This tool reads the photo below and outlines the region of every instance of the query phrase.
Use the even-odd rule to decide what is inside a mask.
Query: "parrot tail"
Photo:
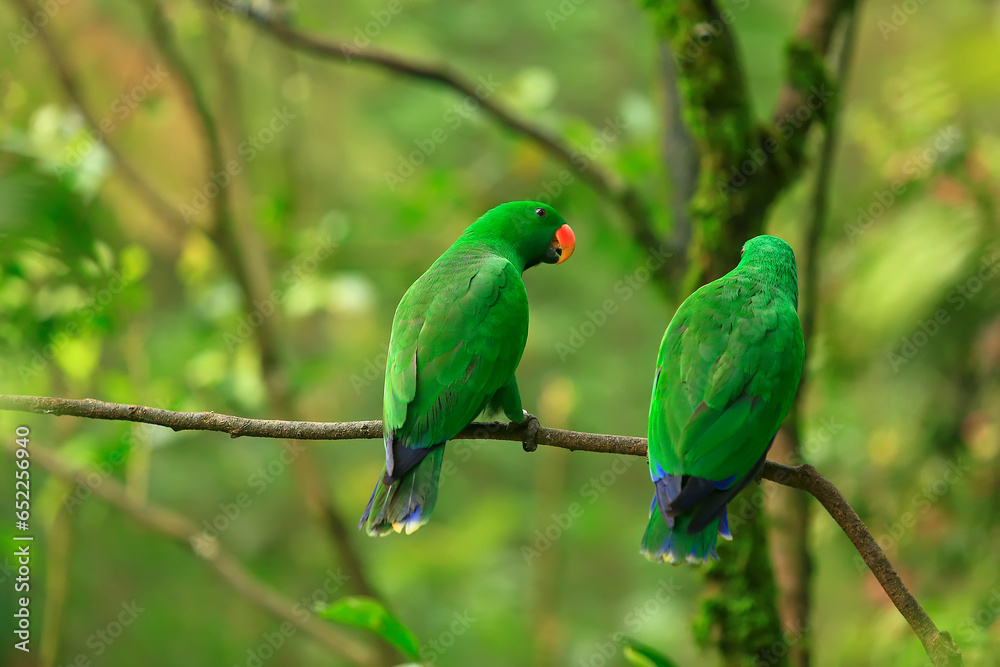
[[[689,535],[689,527],[692,520],[691,514],[682,515],[670,520],[669,525],[659,510],[655,497],[651,507],[649,521],[641,545],[641,553],[651,561],[678,564],[686,562],[694,564],[707,563],[709,559],[718,560],[716,549],[718,535],[728,540],[732,539],[728,526],[727,514],[725,509],[702,529]]]
[[[444,444],[426,450],[426,455],[398,479],[392,479],[384,470],[375,487],[366,509],[359,523],[359,530],[365,530],[370,536],[383,536],[393,532],[410,534],[429,520],[436,503],[438,483],[444,450]]]

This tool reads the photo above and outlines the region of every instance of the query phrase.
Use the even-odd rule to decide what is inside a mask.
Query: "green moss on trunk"
[[[760,664],[780,666],[788,664],[787,655],[789,640],[782,632],[776,603],[777,591],[772,572],[766,533],[763,506],[764,495],[761,487],[753,485],[741,493],[731,504],[731,525],[735,540],[720,547],[720,560],[709,564],[705,575],[706,586],[700,615],[694,621],[695,638],[701,645],[718,647],[725,665],[753,667]],[[745,509],[744,516],[753,516],[748,520],[739,519],[738,507]]]

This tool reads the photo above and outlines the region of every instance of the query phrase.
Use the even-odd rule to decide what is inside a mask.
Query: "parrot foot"
[[[523,409],[524,418],[527,422],[524,440],[522,442],[523,450],[528,453],[536,451],[537,447],[536,437],[540,427],[539,419]]]

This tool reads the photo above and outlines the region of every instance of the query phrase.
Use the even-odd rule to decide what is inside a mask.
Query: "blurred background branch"
[[[368,64],[401,76],[413,78],[442,86],[475,102],[482,111],[502,126],[535,142],[541,149],[575,173],[598,193],[616,206],[625,219],[636,242],[647,251],[659,248],[664,243],[656,229],[648,204],[629,183],[596,161],[581,158],[581,153],[556,133],[507,107],[493,95],[490,88],[466,77],[449,64],[425,62],[415,58],[372,47],[359,47],[347,42],[332,41],[302,33],[268,14],[244,10],[241,5],[230,0],[205,0],[208,5],[229,7],[235,14],[244,17],[288,47],[317,57],[349,64]],[[665,263],[657,271],[662,288],[673,283],[673,264]]]
[[[318,424],[249,419],[211,413],[180,413],[141,406],[114,404],[89,399],[81,400],[44,397],[0,395],[0,410],[13,410],[36,413],[152,423],[175,429],[225,430],[235,437],[242,436],[290,438],[300,427],[307,439],[350,439],[381,439],[381,421]],[[791,467],[766,461],[762,478],[806,491],[818,500],[843,529],[898,609],[917,634],[935,665],[948,665],[961,655],[949,634],[940,632],[903,582],[865,525],[834,485],[808,465]],[[541,427],[537,434],[537,444],[574,450],[623,455],[645,455],[645,438],[583,433]],[[524,441],[526,434],[525,424],[496,423],[471,423],[456,439],[482,439]],[[51,455],[42,454],[46,467],[65,477],[68,473],[57,466]],[[110,491],[99,495],[118,503],[118,494]],[[191,537],[195,531],[172,529],[173,534]],[[143,520],[163,527],[171,522],[150,520],[147,513]],[[120,505],[136,516],[136,507]]]
[[[789,650],[789,662],[799,667],[807,667],[811,662],[812,633],[811,596],[813,561],[810,551],[810,506],[802,495],[782,488],[768,499],[767,508],[772,519],[768,533],[779,596],[779,608],[783,627],[797,630],[802,636]],[[849,4],[844,13],[844,26],[836,59],[836,89],[827,116],[819,155],[808,220],[805,225],[804,251],[799,253],[800,271],[800,313],[807,358],[811,360],[815,349],[814,335],[819,304],[820,255],[819,248],[827,224],[833,164],[839,138],[839,128],[851,67],[859,8]],[[800,421],[811,373],[806,367],[793,406],[774,442],[769,457],[776,462],[795,465],[803,462],[802,445],[805,434]],[[812,39],[828,50],[835,13],[817,3],[805,16],[799,30],[800,39],[812,34]],[[789,104],[783,95],[782,104]]]
[[[220,187],[218,195],[213,198],[213,221],[208,234],[231,269],[242,294],[247,317],[258,312],[275,290],[270,277],[269,261],[253,227],[237,219],[230,201],[231,187]],[[354,538],[326,490],[317,462],[309,451],[294,455],[292,464],[299,481],[306,508],[331,539],[353,587],[363,595],[379,598],[352,543]],[[172,28],[158,2],[146,0],[148,25],[154,41],[172,70],[178,74],[197,117],[206,143],[209,174],[224,174],[230,171],[219,126],[194,72],[187,64],[174,38]],[[291,395],[284,374],[279,342],[281,326],[279,313],[273,313],[252,330],[258,344],[260,369],[272,408],[277,414],[294,415],[296,402]],[[391,647],[384,645],[384,661],[391,655]],[[222,71],[224,77],[232,77],[232,68]],[[283,444],[287,452],[292,450],[292,443]]]
[[[122,486],[113,480],[106,480],[96,486],[88,481],[88,471],[75,469],[65,464],[58,455],[41,448],[32,447],[30,459],[55,476],[82,488],[88,488],[105,501],[127,514],[144,527],[169,538],[185,549],[191,549],[228,585],[239,595],[279,619],[305,632],[331,652],[348,658],[352,663],[360,665],[378,665],[377,655],[371,648],[316,617],[313,609],[302,609],[295,600],[286,598],[258,580],[230,553],[213,539],[206,539],[201,531],[187,519],[169,510],[147,503],[140,503],[131,498]],[[14,451],[9,443],[5,448],[10,455]]]
[[[103,144],[123,177],[145,202],[154,213],[179,232],[185,229],[187,224],[180,212],[142,174],[118,146],[116,142],[104,136]],[[48,27],[44,24],[36,29],[49,57],[63,91],[83,118],[90,131],[101,135],[105,134],[100,125],[100,120],[86,100],[76,75],[71,68],[70,62],[62,52],[62,48],[49,32]],[[29,0],[14,0],[20,9],[23,21],[33,20],[34,8]]]

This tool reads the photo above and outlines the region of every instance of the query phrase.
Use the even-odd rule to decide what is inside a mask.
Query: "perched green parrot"
[[[515,373],[526,343],[528,327],[528,302],[522,272],[540,263],[558,264],[568,260],[576,245],[573,231],[553,208],[540,202],[522,201],[499,205],[478,219],[410,286],[398,305],[392,325],[385,378],[383,416],[386,463],[358,527],[371,535],[385,535],[391,531],[411,533],[426,522],[434,509],[445,444],[485,410],[505,413],[510,420],[520,422],[531,416],[522,409]]]
[[[725,506],[760,473],[772,442],[791,405],[799,383],[804,357],[804,343],[797,311],[798,292],[796,263],[791,247],[779,238],[763,235],[746,242],[739,265],[723,277],[698,289],[681,304],[666,330],[659,351],[649,414],[649,467],[655,490],[649,521],[640,550],[652,561],[701,563],[716,558],[717,535],[731,540]]]

